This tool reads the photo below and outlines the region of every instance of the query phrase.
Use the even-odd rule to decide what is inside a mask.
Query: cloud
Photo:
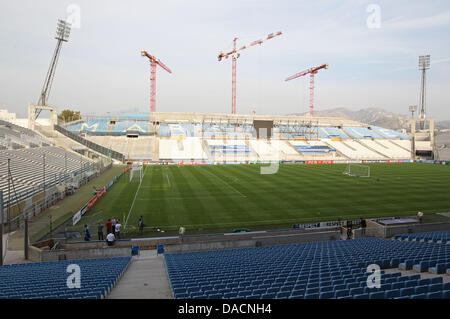
[[[443,26],[450,25],[450,11],[446,11],[441,13],[430,16],[417,18],[413,19],[409,19],[405,20],[403,17],[399,17],[389,20],[389,22],[382,23],[382,28],[401,30],[407,30],[420,29],[441,27]]]

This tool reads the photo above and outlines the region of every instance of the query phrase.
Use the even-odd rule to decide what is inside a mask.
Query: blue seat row
[[[32,263],[7,265],[0,267],[0,299],[50,299],[48,298],[67,299],[71,298],[80,299],[103,299],[116,283],[118,279],[123,274],[131,259],[130,257],[118,257],[116,258],[90,259],[53,262]],[[80,288],[72,288],[67,285],[68,279],[73,273],[67,267],[72,264],[80,266]]]
[[[370,290],[367,285],[368,274],[365,269],[371,264],[377,264],[384,268],[394,268],[410,259],[414,261],[433,263],[438,260],[445,260],[450,254],[450,247],[445,245],[431,245],[424,243],[395,241],[372,238],[366,238],[349,241],[338,241],[226,250],[165,255],[167,268],[172,289],[175,298],[207,298],[211,296],[225,298],[246,298],[250,295],[254,298],[341,298],[367,294],[367,298],[386,297],[392,298],[403,289],[422,287],[417,294],[443,292],[449,289],[442,281],[442,277],[420,279],[420,275],[402,276],[398,273],[387,274],[381,271],[381,287]],[[386,295],[386,291],[393,291]]]

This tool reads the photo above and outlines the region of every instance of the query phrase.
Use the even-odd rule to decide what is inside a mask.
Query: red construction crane
[[[313,117],[314,113],[314,75],[317,74],[320,69],[327,69],[329,64],[325,64],[318,67],[314,67],[296,74],[286,78],[285,82],[305,75],[310,74],[310,116]]]
[[[150,86],[151,86],[150,91],[150,108],[151,112],[156,112],[156,66],[158,65],[167,71],[167,72],[172,73],[172,71],[166,66],[157,58],[149,54],[145,51],[141,51],[141,56],[145,56],[149,59],[151,67]]]
[[[265,41],[280,35],[283,33],[280,31],[278,32],[269,34],[265,39],[260,39],[252,42],[237,49],[236,44],[237,38],[233,38],[233,50],[227,53],[219,52],[218,61],[222,61],[222,58],[228,59],[231,54],[232,58],[232,114],[236,114],[236,62],[237,58],[241,55],[237,52],[257,44],[261,45]]]

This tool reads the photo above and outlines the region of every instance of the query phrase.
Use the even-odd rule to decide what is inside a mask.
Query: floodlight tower
[[[414,114],[417,110],[417,105],[413,105],[409,106],[409,112],[411,112],[412,116],[412,118],[414,118]]]
[[[51,61],[49,69],[47,73],[37,106],[46,106],[54,77],[55,72],[61,49],[63,42],[68,42],[69,37],[71,28],[71,24],[63,20],[58,20],[57,29],[55,39],[57,40],[57,44]],[[37,109],[35,119],[37,119],[41,112],[41,109]]]
[[[426,117],[426,85],[426,70],[430,68],[430,55],[425,55],[423,56],[419,56],[419,70],[422,71],[421,84],[420,96],[420,100],[419,102],[420,108],[419,115],[420,119],[425,119]],[[423,123],[422,120],[420,126],[422,130],[423,128]]]

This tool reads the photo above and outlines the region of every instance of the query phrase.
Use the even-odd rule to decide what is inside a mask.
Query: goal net
[[[350,176],[359,177],[370,177],[370,167],[366,165],[348,163],[348,164],[344,172],[343,173]]]
[[[133,164],[133,165],[130,171],[130,182],[137,181],[140,183],[142,182],[143,174],[143,166],[138,164]]]

